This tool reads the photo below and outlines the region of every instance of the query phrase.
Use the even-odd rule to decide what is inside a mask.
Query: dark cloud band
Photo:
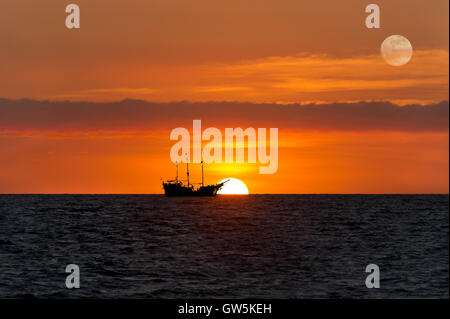
[[[445,101],[436,104],[399,106],[388,102],[369,102],[296,105],[262,104],[225,102],[193,103],[188,102],[156,103],[134,100],[128,100],[112,103],[70,102],[59,102],[28,100],[16,100],[0,99],[0,131],[20,130],[55,131],[80,131],[123,130],[150,130],[171,129],[178,126],[191,127],[193,119],[201,119],[205,125],[220,127],[273,127],[294,130],[347,131],[373,131],[377,130],[388,131],[449,131],[449,102]]]

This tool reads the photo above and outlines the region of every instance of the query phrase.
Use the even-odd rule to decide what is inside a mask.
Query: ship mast
[[[178,183],[178,163],[176,160],[176,180]]]
[[[189,187],[189,160],[188,155],[186,152],[186,156],[187,162],[186,160],[187,166],[187,184]]]
[[[204,174],[203,165],[203,161],[201,161],[202,167],[202,186],[204,186]]]

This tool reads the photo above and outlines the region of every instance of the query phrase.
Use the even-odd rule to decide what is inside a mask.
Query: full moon
[[[228,195],[247,195],[248,193],[248,189],[245,184],[241,181],[235,178],[227,178],[219,182],[220,183],[226,181],[227,181],[223,187],[219,190],[217,194]]]
[[[410,41],[406,38],[400,35],[391,35],[384,40],[381,46],[381,54],[384,60],[389,64],[393,66],[401,66],[407,64],[410,60],[413,53],[413,49]]]

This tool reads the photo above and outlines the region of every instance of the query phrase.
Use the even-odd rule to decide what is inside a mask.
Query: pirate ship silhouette
[[[190,183],[189,163],[188,158],[186,163],[187,167],[186,171],[187,177],[186,184],[178,178],[178,162],[176,162],[176,178],[173,180],[167,180],[162,182],[163,187],[165,192],[165,196],[216,196],[217,192],[229,181],[227,180],[220,183],[212,185],[204,185],[204,172],[203,161],[201,161],[202,169],[202,183]],[[200,184],[200,186],[195,189],[194,184]]]

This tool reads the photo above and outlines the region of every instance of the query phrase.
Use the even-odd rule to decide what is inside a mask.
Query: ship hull
[[[165,192],[165,197],[213,197],[217,195],[217,193],[224,184],[210,185],[206,186],[202,186],[196,189],[192,187],[185,186],[180,183],[163,183],[163,187]]]

